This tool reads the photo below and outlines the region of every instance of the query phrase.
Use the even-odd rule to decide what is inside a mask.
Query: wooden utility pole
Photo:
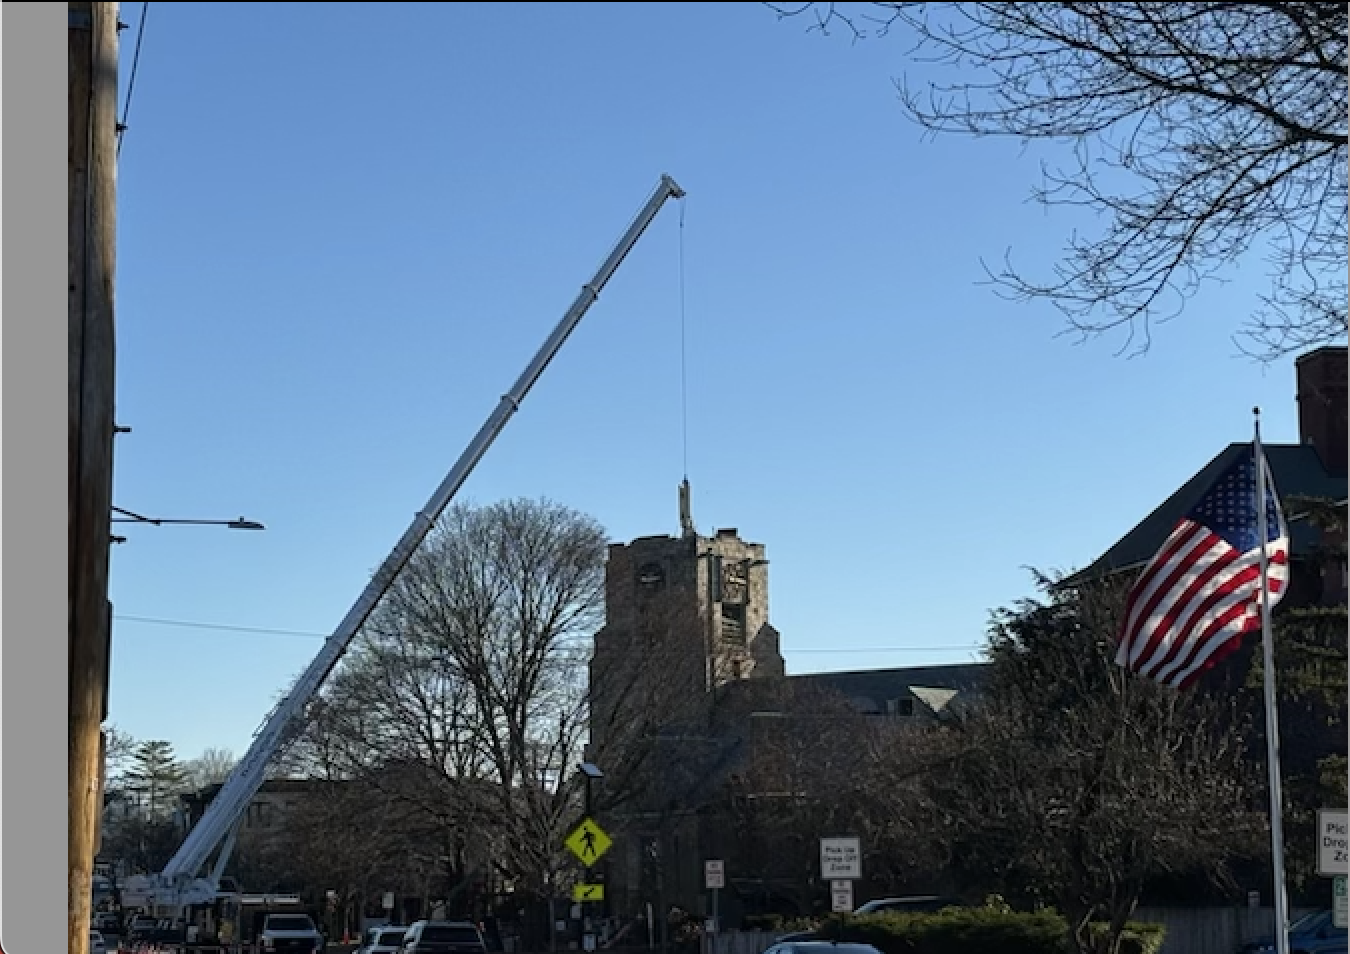
[[[101,725],[106,713],[106,685],[110,618],[108,592],[114,414],[114,304],[117,107],[118,3],[73,1],[68,4],[68,295],[68,463],[69,485],[68,540],[68,952],[88,954],[96,832],[100,811]]]

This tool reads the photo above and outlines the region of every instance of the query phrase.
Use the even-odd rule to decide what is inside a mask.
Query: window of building
[[[261,801],[255,801],[248,806],[245,825],[250,828],[266,828],[271,826],[272,820],[272,806],[269,802]]]
[[[745,606],[740,604],[722,603],[721,608],[721,636],[724,641],[741,646],[745,645],[746,635]]]
[[[889,714],[902,717],[912,717],[914,714],[914,701],[912,697],[896,698],[888,701],[887,708]]]

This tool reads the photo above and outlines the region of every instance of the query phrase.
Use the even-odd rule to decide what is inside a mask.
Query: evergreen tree
[[[185,790],[187,781],[187,772],[175,756],[171,743],[164,740],[147,740],[137,747],[130,769],[126,773],[128,790],[137,795],[145,815],[149,820],[159,820],[171,816],[177,796]]]

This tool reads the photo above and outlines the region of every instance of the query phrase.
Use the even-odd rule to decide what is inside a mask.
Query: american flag
[[[1181,519],[1136,582],[1127,599],[1116,660],[1119,665],[1169,686],[1185,688],[1240,644],[1244,634],[1261,626],[1260,556],[1257,498],[1257,470],[1265,472],[1269,604],[1273,609],[1288,585],[1288,533],[1264,459],[1258,461],[1259,445],[1255,444],[1221,475],[1189,512]]]

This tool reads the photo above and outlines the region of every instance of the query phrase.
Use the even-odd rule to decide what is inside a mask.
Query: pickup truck
[[[267,914],[257,941],[259,950],[263,954],[321,954],[325,945],[324,939],[308,914]]]

